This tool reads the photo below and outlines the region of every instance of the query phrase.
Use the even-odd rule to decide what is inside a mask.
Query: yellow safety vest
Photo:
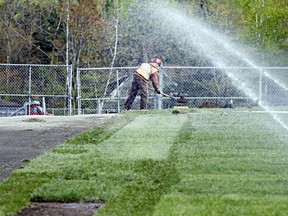
[[[148,81],[151,75],[157,72],[159,72],[159,67],[157,63],[142,63],[140,67],[136,71],[136,73],[142,77],[146,80]]]

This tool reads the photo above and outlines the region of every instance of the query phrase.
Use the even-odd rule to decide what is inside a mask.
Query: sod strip
[[[120,215],[152,215],[156,204],[158,203],[162,195],[166,193],[172,185],[175,185],[179,180],[178,175],[175,169],[175,158],[173,159],[170,154],[173,147],[174,142],[187,119],[187,115],[182,115],[176,116],[171,114],[163,116],[148,115],[138,116],[135,121],[128,125],[104,143],[101,149],[101,156],[102,160],[106,161],[106,167],[113,161],[114,172],[112,176],[114,177],[114,187],[122,186],[121,190],[113,200],[108,200],[104,207],[100,209],[97,215],[101,216]],[[128,140],[125,135],[129,135],[128,142],[123,141],[119,142],[119,140]],[[106,175],[111,176],[108,169]],[[138,147],[142,151],[137,151]],[[111,155],[115,155],[114,159]]]
[[[58,200],[64,201],[71,200],[106,200],[105,206],[100,209],[99,215],[112,215],[117,213],[119,215],[150,215],[153,211],[154,205],[158,202],[160,197],[178,180],[173,163],[169,158],[169,151],[183,124],[187,120],[187,115],[181,115],[175,116],[170,113],[165,115],[143,115],[138,117],[99,145],[94,145],[88,144],[90,150],[78,156],[70,155],[69,161],[63,170],[62,176],[39,187],[33,193],[32,199],[45,201]],[[137,148],[141,149],[140,153]]]
[[[134,160],[143,160],[145,159],[162,160],[167,158],[171,144],[172,144],[175,137],[178,133],[183,123],[187,120],[187,115],[165,115],[167,116],[159,115],[142,115],[137,117],[134,121],[127,125],[116,133],[109,139],[104,141],[103,144],[98,146],[98,154],[105,158],[117,159]]]
[[[15,173],[11,179],[0,186],[1,192],[4,191],[6,195],[0,193],[0,212],[11,212],[10,203],[22,201],[21,205],[27,205],[27,199],[50,201],[105,200],[105,204],[96,215],[222,215],[285,215],[288,210],[287,168],[288,148],[286,131],[277,124],[265,113],[241,113],[219,110],[202,110],[196,112],[174,115],[170,111],[141,114],[127,124],[123,125],[116,133],[110,133],[99,138],[98,133],[91,131],[66,144],[31,163],[23,169]],[[154,128],[159,133],[154,133],[153,126],[158,126]],[[19,210],[19,205],[12,208]],[[106,134],[106,128],[102,131]]]
[[[77,192],[81,190],[82,184],[85,190],[90,190],[89,185],[95,183],[92,179],[90,183],[81,179],[87,179],[90,175],[95,176],[95,168],[93,165],[93,158],[87,156],[92,150],[104,140],[107,139],[131,121],[137,116],[137,112],[125,115],[121,115],[114,117],[104,124],[91,129],[81,134],[61,145],[56,149],[43,155],[32,161],[22,169],[17,170],[13,172],[10,178],[0,183],[0,216],[5,215],[12,215],[29,204],[30,199],[52,201],[77,201],[82,199],[85,200],[92,197],[92,200],[98,200],[99,196],[86,191],[78,194]],[[62,191],[61,186],[67,184],[66,191],[64,187]],[[74,181],[66,183],[68,179],[73,179]],[[57,192],[49,196],[49,193],[53,193],[53,190]],[[71,185],[71,189],[67,187]],[[60,194],[56,193],[60,190]]]
[[[288,182],[287,178],[288,174],[288,155],[287,132],[267,114],[263,113],[242,113],[242,114],[230,112],[223,115],[219,112],[204,112],[201,114],[189,115],[189,120],[185,125],[185,130],[181,130],[178,141],[175,141],[172,153],[175,159],[175,167],[176,171],[179,175],[180,181],[171,187],[170,192],[162,196],[160,202],[155,206],[154,216],[163,215],[222,215],[220,216],[231,215],[286,215],[288,211]]]

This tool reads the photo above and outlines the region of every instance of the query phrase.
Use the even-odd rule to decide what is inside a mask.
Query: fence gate
[[[148,109],[160,109],[171,108],[176,106],[201,107],[224,107],[232,102],[236,107],[251,106],[269,106],[271,107],[288,106],[288,68],[280,67],[265,67],[260,68],[250,67],[172,67],[162,67],[160,75],[160,87],[163,92],[174,97],[160,97],[152,91],[149,91],[149,98]],[[124,67],[120,68],[78,68],[77,73],[77,88],[78,94],[77,98],[78,104],[78,114],[86,114],[120,112],[127,97],[130,89],[133,73],[136,67]],[[137,97],[131,109],[139,109],[139,97]],[[188,101],[185,104],[181,103],[176,99],[182,96]]]
[[[54,65],[30,65],[0,64],[0,116],[10,116],[17,110],[24,105],[25,102],[30,102],[36,100],[40,102],[45,102],[47,112],[57,115],[72,115],[72,66]]]

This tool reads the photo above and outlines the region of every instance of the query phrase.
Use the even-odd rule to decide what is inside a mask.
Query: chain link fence
[[[0,64],[0,116],[22,115],[27,114],[24,110],[24,104],[34,101],[38,101],[43,104],[45,103],[46,111],[51,114],[60,115],[69,115],[72,111],[72,99],[71,95],[72,91],[72,66],[54,65],[26,65],[4,64]]]
[[[258,106],[283,107],[288,106],[288,68],[276,68],[230,67],[223,68],[211,67],[162,67],[161,70],[159,83],[161,91],[170,97],[165,97],[156,94],[151,90],[149,90],[149,96],[148,109],[160,109],[171,108],[179,106],[216,108],[217,107],[247,107]],[[77,88],[78,94],[77,98],[78,104],[78,114],[84,114],[120,112],[129,93],[133,73],[137,67],[126,67],[124,68],[78,68],[77,73]],[[140,99],[138,95],[135,100],[132,109],[139,109]]]
[[[23,107],[25,103],[33,101],[39,101],[43,104],[45,102],[47,112],[56,115],[69,115],[73,114],[73,107],[78,109],[77,114],[114,113],[119,113],[123,108],[131,87],[132,77],[136,67],[102,68],[78,68],[76,76],[75,88],[72,88],[72,66],[54,65],[16,65],[2,64],[0,67],[0,116],[10,116],[18,110]],[[208,67],[162,67],[160,75],[159,83],[161,91],[170,97],[166,97],[155,94],[153,90],[149,90],[149,94],[148,109],[162,109],[171,108],[179,106],[196,107],[231,107],[231,104],[236,107],[264,106],[271,107],[281,107],[287,110],[288,104],[288,68],[280,67],[267,67],[263,68],[241,67],[228,67],[224,68]],[[140,105],[140,99],[138,95],[134,102],[132,109],[139,109]],[[72,93],[73,91],[77,92],[76,100],[73,100]],[[27,114],[22,112],[17,113],[21,115]],[[149,81],[149,88],[153,87]],[[180,100],[184,98],[184,102]]]

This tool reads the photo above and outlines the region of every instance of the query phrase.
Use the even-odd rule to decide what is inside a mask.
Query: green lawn
[[[266,113],[245,111],[236,109],[229,110],[219,109],[191,109],[182,111],[178,115],[172,114],[172,110],[140,112],[132,111],[121,114],[105,124],[87,131],[61,145],[56,149],[32,161],[25,168],[17,170],[9,179],[4,182],[0,183],[0,215],[9,215],[19,211],[28,205],[29,201],[85,201],[104,200],[105,204],[96,215],[207,215],[270,215],[288,215],[288,135],[286,130]],[[281,118],[286,121],[288,114],[282,114]]]

